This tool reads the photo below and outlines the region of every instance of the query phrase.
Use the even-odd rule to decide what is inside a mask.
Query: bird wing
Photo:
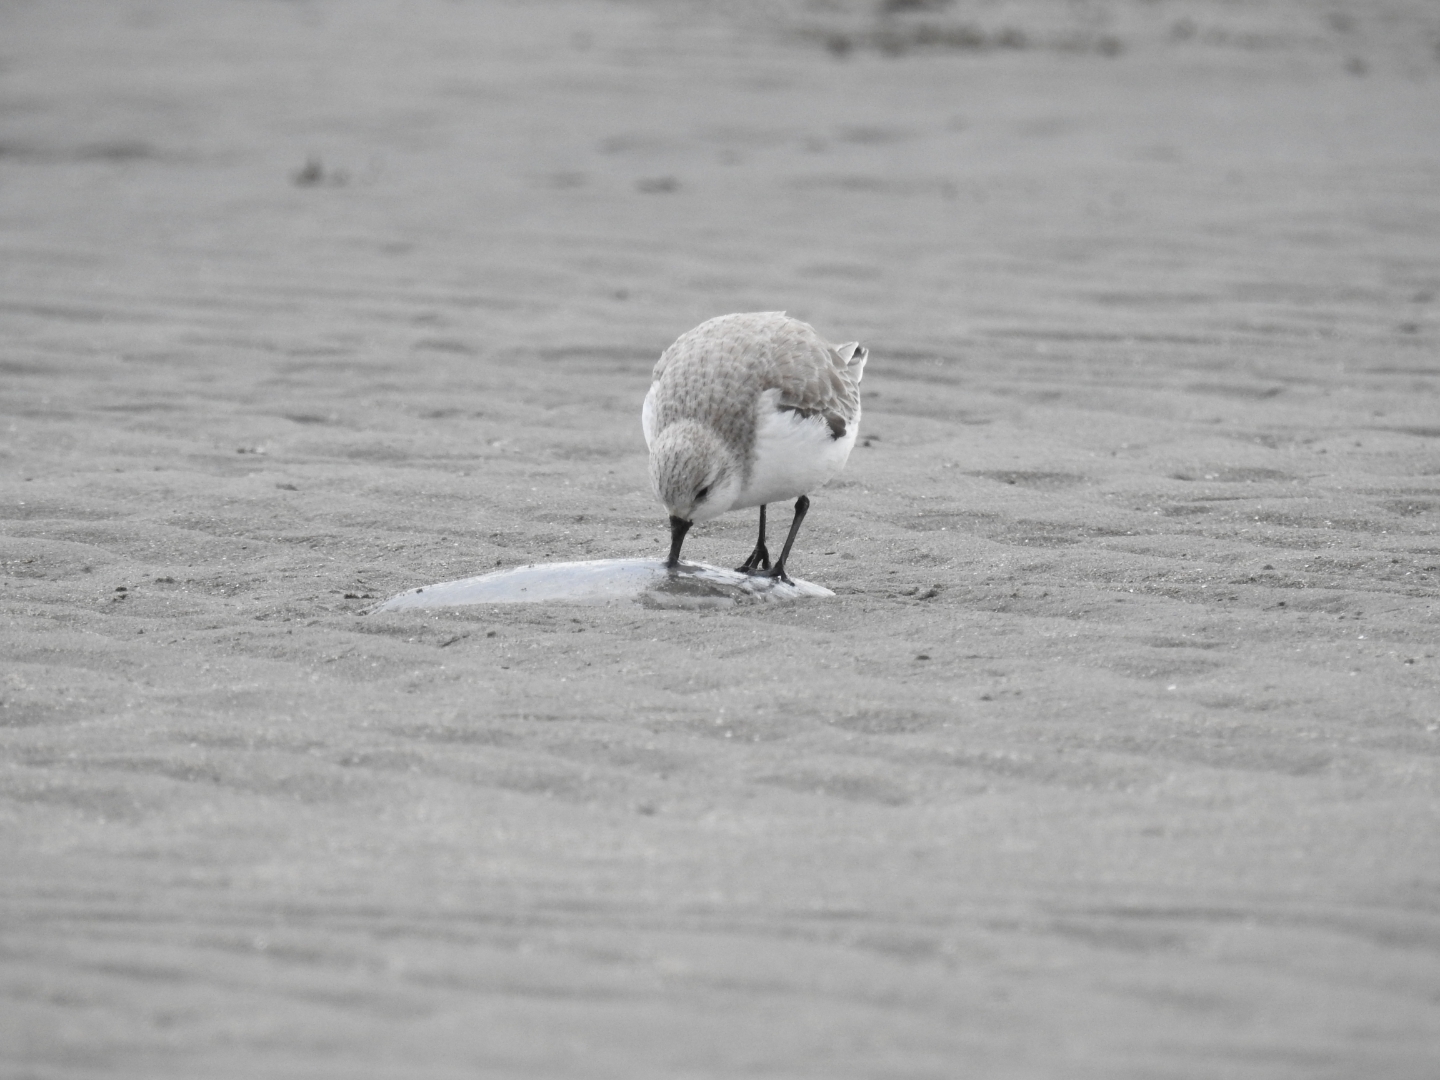
[[[701,390],[688,396],[692,407],[702,401],[715,422],[727,416],[741,429],[752,423],[752,393],[776,390],[775,406],[806,418],[822,416],[837,440],[860,418],[858,386],[868,353],[855,342],[831,347],[806,323],[787,317],[784,312],[752,312],[715,317],[679,337],[662,355],[652,371],[655,380],[641,415],[648,445],[659,429],[672,421],[684,387]]]
[[[796,412],[805,417],[822,416],[830,426],[833,437],[839,439],[859,416],[860,404],[857,384],[868,354],[855,343],[834,347],[826,345],[808,325],[791,320],[772,338],[769,369],[773,372],[772,386],[779,390],[778,407]]]

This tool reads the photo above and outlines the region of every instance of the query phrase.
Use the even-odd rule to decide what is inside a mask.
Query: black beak
[[[669,558],[666,565],[670,570],[679,567],[679,555],[685,537],[693,522],[671,515],[670,520],[672,540]]]

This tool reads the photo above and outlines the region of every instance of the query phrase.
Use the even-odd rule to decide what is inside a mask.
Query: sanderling
[[[669,510],[672,540],[668,566],[677,567],[684,538],[690,526],[734,509],[759,506],[759,536],[753,553],[737,570],[790,582],[784,567],[809,505],[808,493],[840,473],[855,442],[861,411],[858,387],[869,352],[856,342],[829,346],[810,325],[777,312],[726,315],[711,319],[679,337],[660,357],[642,411],[642,425],[650,455],[650,475],[656,496]],[[766,503],[795,497],[794,518],[780,556],[772,568],[766,544]]]

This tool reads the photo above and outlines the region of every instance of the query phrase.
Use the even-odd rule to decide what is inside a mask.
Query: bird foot
[[[766,570],[762,575],[785,584],[793,586],[794,582],[785,572],[783,565],[778,565],[771,569]]]
[[[736,568],[737,572],[754,575],[763,572],[770,571],[771,563],[768,552],[764,546],[758,546],[745,562]]]

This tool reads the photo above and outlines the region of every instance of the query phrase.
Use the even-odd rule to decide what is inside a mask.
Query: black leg
[[[809,507],[809,501],[808,496],[802,495],[797,499],[794,509],[794,515],[789,532],[779,559],[768,573],[769,576],[789,584],[794,584],[785,572],[785,565],[797,534]]]
[[[766,530],[766,505],[761,505],[759,511],[759,533],[755,549],[743,564],[736,568],[738,572],[747,573],[752,573],[758,570],[770,570],[771,563],[765,542]]]

